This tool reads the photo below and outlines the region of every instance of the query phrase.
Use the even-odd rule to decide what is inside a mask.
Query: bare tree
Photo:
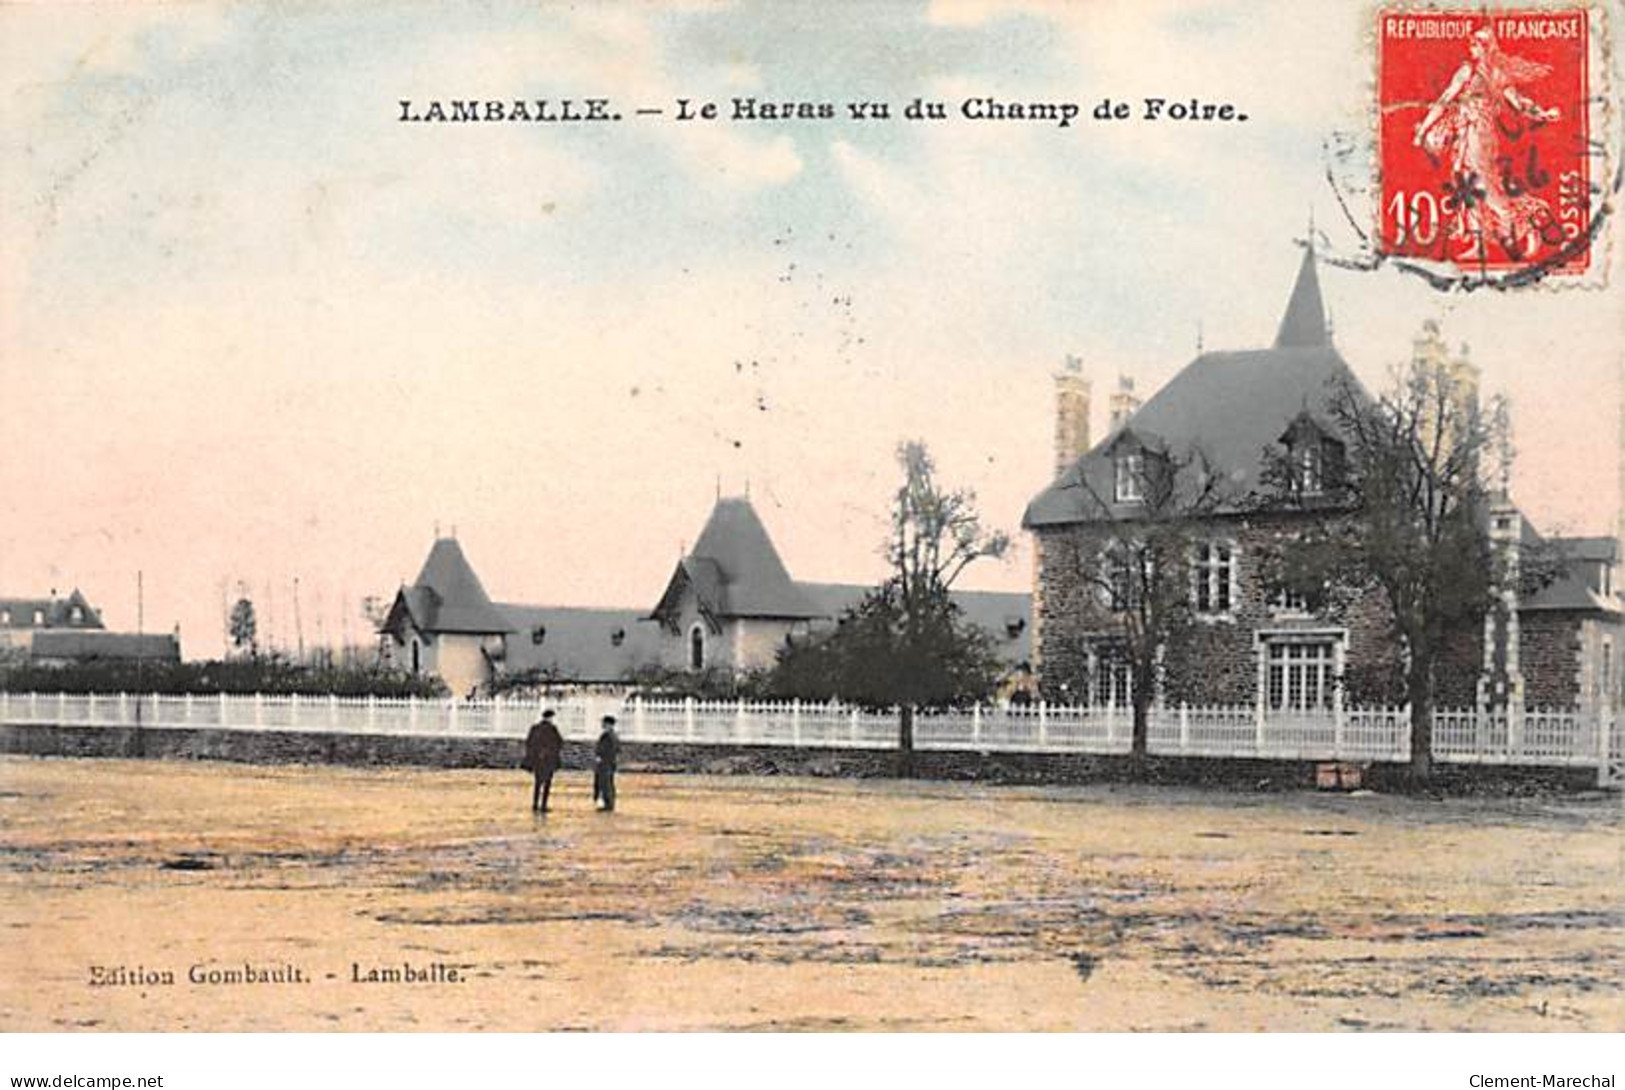
[[[923,441],[913,440],[900,443],[896,456],[905,478],[895,497],[891,520],[893,529],[885,552],[900,594],[905,619],[923,614],[946,594],[963,571],[977,559],[1004,557],[1011,543],[1008,534],[984,526],[973,489],[947,490],[936,482],[934,461]]]
[[[912,772],[913,720],[916,707],[950,705],[985,699],[997,683],[999,666],[986,634],[963,623],[949,591],[961,574],[976,560],[1004,557],[1010,544],[1008,535],[984,525],[973,490],[944,488],[936,479],[934,462],[924,442],[908,441],[899,445],[896,456],[904,478],[894,498],[890,531],[883,550],[891,570],[890,577],[845,614],[837,630],[822,639],[787,646],[765,685],[777,695],[818,699],[839,698],[873,706],[900,707],[900,773]]]
[[[1081,474],[1077,483],[1095,517],[1088,530],[1071,534],[1061,562],[1071,562],[1080,585],[1094,601],[1081,603],[1084,617],[1092,620],[1078,638],[1117,648],[1126,673],[1133,718],[1132,755],[1138,762],[1147,754],[1150,714],[1167,654],[1194,623],[1193,568],[1198,548],[1208,547],[1212,518],[1222,506],[1220,480],[1199,448],[1180,453],[1142,442],[1135,453],[1118,457],[1119,494],[1108,500]]]
[[[1377,591],[1393,638],[1402,651],[1401,674],[1411,720],[1410,774],[1419,783],[1430,779],[1436,672],[1449,638],[1478,625],[1495,604],[1495,593],[1504,578],[1517,578],[1530,589],[1551,578],[1556,558],[1540,547],[1497,553],[1487,533],[1494,501],[1504,499],[1511,460],[1510,415],[1504,398],[1482,405],[1473,384],[1445,363],[1420,357],[1392,369],[1386,389],[1375,398],[1348,379],[1333,387],[1328,410],[1336,435],[1322,450],[1329,456],[1316,465],[1289,448],[1266,452],[1268,502],[1276,509],[1312,510],[1316,515],[1277,564],[1283,585],[1323,593],[1333,606]]]

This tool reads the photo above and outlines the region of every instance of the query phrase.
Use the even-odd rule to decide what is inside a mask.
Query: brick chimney
[[[1087,452],[1091,446],[1090,433],[1091,383],[1083,375],[1081,358],[1068,354],[1061,370],[1054,375],[1056,395],[1055,445],[1055,476],[1059,476]]]
[[[1118,381],[1118,390],[1111,395],[1109,403],[1110,411],[1110,430],[1114,432],[1120,429],[1140,407],[1142,403],[1134,391],[1134,379],[1126,375],[1120,375]]]

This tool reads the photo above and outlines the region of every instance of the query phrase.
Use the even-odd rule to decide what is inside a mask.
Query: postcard
[[[1588,1031],[1625,1030],[1620,715],[1625,659],[1625,269],[1621,269],[1622,10],[1599,0],[1258,3],[1242,0],[914,0],[444,5],[88,2],[0,6],[0,407],[0,1028],[9,1031]]]

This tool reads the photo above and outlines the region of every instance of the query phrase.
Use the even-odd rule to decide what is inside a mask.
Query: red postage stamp
[[[1590,127],[1590,26],[1588,9],[1574,7],[1524,10],[1428,11],[1384,10],[1378,17],[1379,174],[1378,245],[1384,254],[1497,272],[1537,267],[1542,276],[1584,274],[1592,262],[1594,149]]]

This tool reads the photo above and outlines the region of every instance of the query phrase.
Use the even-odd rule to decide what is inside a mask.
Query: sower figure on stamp
[[[595,747],[594,803],[602,800],[604,811],[613,811],[615,807],[615,775],[620,744],[615,727],[616,721],[613,716],[605,716],[602,721],[602,730]]]
[[[541,719],[531,727],[526,739],[524,757],[521,766],[534,774],[532,810],[547,813],[552,779],[561,762],[563,739],[554,721],[554,710],[545,710]]]
[[[1465,191],[1455,197],[1456,215],[1452,238],[1470,243],[1457,260],[1483,258],[1487,239],[1498,240],[1509,249],[1522,248],[1521,258],[1531,255],[1538,244],[1541,226],[1553,220],[1549,203],[1535,194],[1509,190],[1507,162],[1501,151],[1503,135],[1515,139],[1529,122],[1538,124],[1558,120],[1560,110],[1543,108],[1519,90],[1519,85],[1534,82],[1551,73],[1549,66],[1501,52],[1494,32],[1486,27],[1475,32],[1468,44],[1469,56],[1414,130],[1413,141],[1436,161],[1448,154],[1453,185]],[[1507,109],[1527,120],[1508,123],[1502,120]]]

